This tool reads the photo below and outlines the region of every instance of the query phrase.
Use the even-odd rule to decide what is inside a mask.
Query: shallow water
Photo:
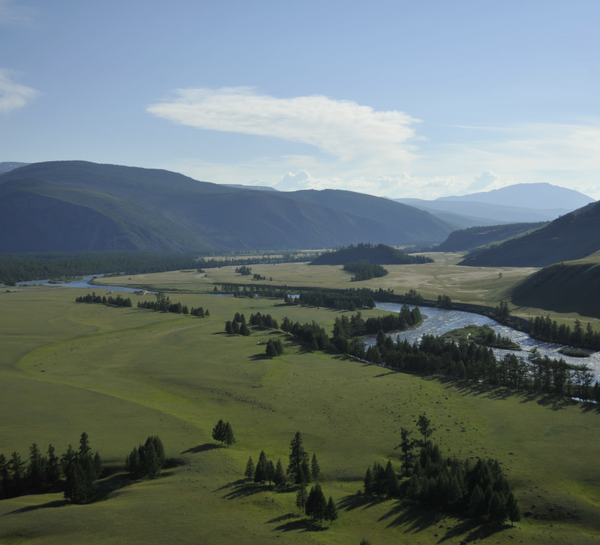
[[[72,282],[56,284],[57,283],[50,283],[48,279],[18,282],[16,286],[36,285],[77,288],[87,288],[93,291],[96,290],[107,290],[127,292],[132,293],[139,290],[139,288],[130,288],[126,287],[89,284],[90,281],[95,278],[102,278],[103,275],[92,275],[88,276],[84,276],[82,280],[77,280]],[[152,294],[156,292],[147,291],[147,293]]]
[[[589,358],[576,358],[563,355],[558,352],[562,345],[541,342],[531,338],[528,334],[505,326],[488,317],[463,311],[447,310],[429,307],[419,307],[423,318],[423,323],[419,326],[406,331],[388,333],[394,340],[399,336],[401,340],[407,339],[411,344],[415,341],[419,342],[424,334],[439,336],[450,331],[472,325],[482,326],[487,325],[503,336],[509,337],[523,349],[519,351],[512,351],[501,349],[493,349],[496,357],[502,357],[506,354],[511,352],[520,357],[527,358],[529,349],[537,348],[539,353],[555,359],[563,358],[566,362],[576,365],[584,364],[591,368],[596,378],[600,380],[600,352],[592,353]],[[395,303],[382,303],[376,302],[376,308],[399,313],[402,305]],[[376,340],[372,337],[364,340],[370,345],[375,344]],[[413,304],[408,307],[414,308]]]

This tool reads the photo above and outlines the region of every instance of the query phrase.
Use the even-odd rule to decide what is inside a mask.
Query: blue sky
[[[391,197],[433,198],[492,189],[516,183],[548,182],[600,197],[600,2],[590,1],[348,1],[140,1],[0,0],[0,161],[32,162],[76,159],[178,171],[200,180],[222,183],[270,185],[282,190],[335,187]]]

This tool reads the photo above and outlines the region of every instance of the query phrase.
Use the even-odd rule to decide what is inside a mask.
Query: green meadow
[[[253,329],[250,337],[226,335],[223,324],[237,313],[269,313],[280,321],[285,315],[300,322],[315,321],[329,331],[340,311],[283,306],[279,300],[218,297],[200,292],[211,291],[213,282],[240,281],[240,276],[225,268],[207,271],[208,278],[191,271],[131,277],[130,285],[154,286],[169,291],[172,301],[211,310],[208,319],[135,309],[138,296],[132,296],[135,308],[110,308],[102,305],[74,303],[76,297],[92,291],[61,288],[19,288],[16,293],[0,293],[0,415],[0,453],[19,451],[24,459],[33,441],[45,450],[51,442],[61,454],[86,430],[93,450],[99,450],[107,467],[97,500],[87,505],[69,505],[60,494],[32,495],[0,501],[0,543],[180,543],[227,544],[231,543],[356,544],[367,538],[372,545],[399,543],[596,543],[600,535],[600,415],[596,409],[561,400],[392,372],[333,354],[311,351],[280,332]],[[425,413],[435,426],[434,438],[449,457],[497,457],[507,472],[525,518],[514,527],[489,525],[389,500],[379,500],[358,495],[367,466],[390,459],[399,471],[397,444],[401,427],[413,429],[419,415]],[[289,445],[296,431],[301,431],[307,452],[317,454],[323,475],[322,489],[338,503],[339,519],[333,524],[311,525],[297,511],[294,491],[279,492],[243,482],[243,472],[249,456],[256,462],[262,449],[270,459],[287,464]],[[123,470],[126,455],[149,435],[159,435],[172,462],[159,479],[131,481]],[[289,265],[252,266],[252,270],[280,284],[337,286],[344,273],[314,266],[294,272]],[[479,275],[486,302],[508,286],[513,271],[468,271],[462,274]],[[435,291],[432,271],[419,286],[409,285],[419,273],[390,270],[398,292],[414,287],[428,297]],[[221,448],[211,438],[211,430],[219,418],[231,422],[237,441],[231,448]],[[264,342],[276,335],[284,342],[284,355],[271,360],[264,357]],[[463,283],[448,276],[437,285],[449,290]]]

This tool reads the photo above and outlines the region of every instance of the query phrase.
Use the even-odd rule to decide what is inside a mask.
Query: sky
[[[225,184],[263,185],[286,191],[301,189],[344,189],[394,198],[435,198],[490,190],[514,184],[545,182],[577,190],[600,200],[600,2],[596,0],[361,1],[131,0],[84,2],[77,0],[0,0],[0,161],[36,162],[62,160],[80,160],[177,171],[199,180]]]

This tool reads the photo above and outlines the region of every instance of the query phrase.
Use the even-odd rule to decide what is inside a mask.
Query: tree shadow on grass
[[[13,511],[4,514],[3,516],[13,515],[26,513],[34,511],[41,509],[62,507],[70,503],[69,501],[62,499],[64,500],[57,500],[38,505],[29,506],[17,509]]]
[[[187,450],[182,452],[181,454],[195,453],[199,453],[213,450],[223,448],[221,445],[218,445],[214,443],[204,443],[204,444],[193,447]]]
[[[277,518],[267,522],[267,524],[278,522],[282,520],[286,520],[289,521],[275,527],[272,531],[289,532],[320,532],[325,531],[329,528],[323,526],[319,523],[307,518],[305,518],[300,515],[290,513],[288,514]]]
[[[261,361],[269,359],[273,359],[267,356],[266,353],[263,352],[263,353],[252,355],[248,357],[249,360],[254,361]]]
[[[97,492],[93,499],[88,503],[95,503],[104,500],[114,492],[131,485],[136,481],[127,473],[118,473],[110,477],[96,482]]]
[[[582,404],[582,412],[586,413],[591,412],[595,412],[600,415],[600,404],[592,402],[585,402],[583,403]]]
[[[341,499],[338,504],[339,508],[347,511],[351,511],[357,509],[366,509],[383,502],[387,499],[360,493],[346,496]]]
[[[229,483],[218,489],[218,491],[225,490],[231,490],[222,497],[225,499],[233,500],[235,499],[244,498],[265,492],[265,489],[255,483],[249,482],[243,479],[231,483]]]
[[[458,524],[446,532],[437,543],[442,543],[450,540],[454,540],[462,537],[461,541],[467,542],[479,541],[507,529],[511,529],[509,525],[497,524],[492,524],[486,523],[480,520],[472,519],[464,519]]]

